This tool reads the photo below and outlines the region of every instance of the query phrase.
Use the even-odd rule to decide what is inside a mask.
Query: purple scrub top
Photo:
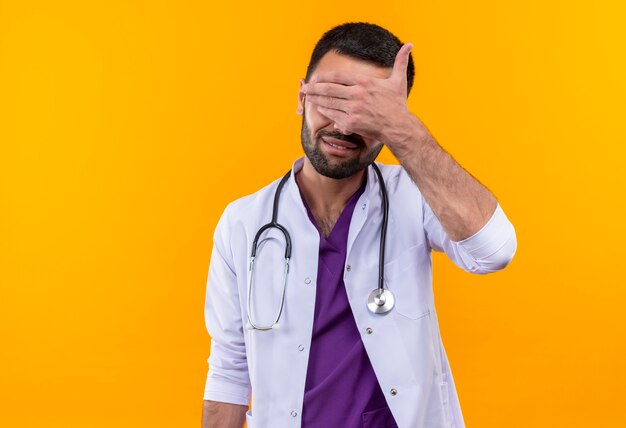
[[[358,200],[365,188],[365,181],[348,202],[327,239],[320,233],[320,242],[314,318],[312,337],[305,388],[302,417],[302,428],[398,428],[389,409],[364,347],[349,304],[343,279],[343,272],[346,258],[348,233],[352,215]],[[316,221],[311,211],[302,197],[311,221],[317,227]]]

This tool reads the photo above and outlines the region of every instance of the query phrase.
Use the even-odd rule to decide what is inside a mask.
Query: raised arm
[[[387,145],[417,185],[450,239],[457,241],[470,237],[482,228],[496,212],[497,200],[487,189],[466,171],[446,152],[442,149],[419,119],[410,112],[407,105],[407,66],[412,45],[406,43],[397,54],[394,66],[388,78],[380,78],[336,72],[321,73],[313,76],[301,89],[309,102],[316,104],[319,112],[335,122],[335,127],[345,133],[355,133]]]

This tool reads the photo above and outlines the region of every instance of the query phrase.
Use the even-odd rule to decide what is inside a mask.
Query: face
[[[357,134],[345,134],[334,128],[334,122],[321,114],[313,104],[306,101],[306,96],[301,94],[299,98],[298,113],[303,114],[301,140],[306,157],[317,172],[322,175],[330,178],[339,179],[347,178],[364,169],[374,161],[382,148],[382,143],[377,141],[365,138]],[[331,51],[323,56],[311,77],[319,73],[329,71],[339,71],[356,74],[368,75],[380,78],[386,78],[391,74],[391,69],[381,67]]]

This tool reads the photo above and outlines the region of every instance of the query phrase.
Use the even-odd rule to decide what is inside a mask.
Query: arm
[[[213,401],[209,400],[204,400],[204,403],[202,417],[202,428],[242,428],[245,421],[245,414],[248,406]]]
[[[216,226],[207,284],[204,315],[207,329],[211,337],[211,349],[208,361],[209,367],[204,394],[203,427],[242,427],[246,409],[250,399],[251,390],[243,328],[240,299],[232,254],[230,248],[230,229],[228,207]]]
[[[405,135],[396,141],[386,143],[416,184],[448,236],[452,241],[460,241],[473,235],[485,226],[496,210],[497,202],[492,193],[456,162],[436,141],[417,117],[409,114],[405,117],[406,121],[398,131]]]
[[[314,75],[309,82],[300,88],[310,102],[316,104],[319,112],[335,122],[335,127],[345,134],[355,133],[367,138],[371,144],[385,144],[397,158],[413,180],[441,223],[448,236],[455,241],[460,241],[473,235],[483,227],[495,213],[497,204],[495,197],[442,149],[418,118],[409,111],[407,104],[407,79],[406,72],[412,45],[406,43],[398,52],[390,77],[383,79],[370,76],[352,75],[340,72],[328,72]]]

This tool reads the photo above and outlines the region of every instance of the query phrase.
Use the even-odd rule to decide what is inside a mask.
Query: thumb
[[[391,78],[400,82],[406,84],[407,76],[407,70],[409,61],[410,53],[413,47],[412,43],[405,43],[400,49],[396,55],[392,71]]]

